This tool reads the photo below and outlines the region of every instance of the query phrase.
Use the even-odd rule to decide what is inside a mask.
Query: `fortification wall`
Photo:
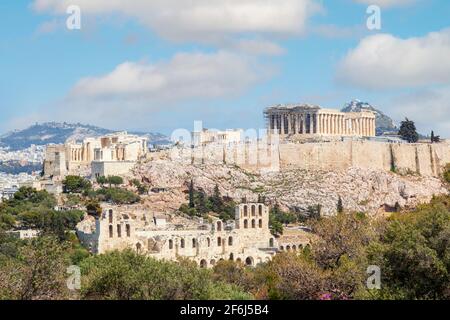
[[[370,141],[358,141],[348,140],[344,141],[309,143],[284,143],[271,145],[266,143],[254,144],[245,144],[222,146],[206,146],[194,149],[177,149],[172,154],[172,158],[198,164],[213,164],[224,163],[238,166],[250,170],[278,170],[293,167],[308,170],[338,170],[353,167],[391,171],[402,173],[414,173],[426,176],[438,176],[442,171],[443,166],[450,162],[450,143],[446,142],[435,144],[405,144]]]

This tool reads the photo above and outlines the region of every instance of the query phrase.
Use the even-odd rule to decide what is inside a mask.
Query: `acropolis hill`
[[[78,174],[81,167],[83,174],[88,174],[90,166],[92,178],[102,173],[123,175],[130,179],[137,178],[148,184],[150,188],[163,188],[165,193],[150,195],[149,207],[161,212],[176,210],[185,200],[186,182],[193,178],[198,186],[209,192],[218,184],[222,193],[240,201],[243,197],[255,202],[259,196],[265,196],[268,201],[280,203],[283,207],[296,211],[306,212],[310,206],[322,205],[323,214],[335,214],[337,198],[341,197],[347,209],[374,213],[389,210],[398,204],[402,206],[413,206],[419,202],[428,201],[432,195],[446,192],[439,178],[443,167],[450,162],[450,144],[446,141],[439,143],[406,143],[397,138],[385,138],[375,137],[375,115],[372,111],[352,112],[346,113],[313,105],[277,105],[264,109],[268,132],[267,139],[242,139],[247,132],[241,130],[213,131],[205,129],[192,133],[192,144],[178,144],[167,150],[145,153],[142,147],[146,143],[138,137],[121,133],[101,138],[97,142],[89,140],[81,144],[48,147],[47,152],[45,174],[57,179],[60,174]],[[114,154],[112,158],[101,159],[110,154]]]

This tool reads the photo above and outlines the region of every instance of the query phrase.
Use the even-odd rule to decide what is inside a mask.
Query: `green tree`
[[[191,180],[189,186],[189,206],[190,208],[194,208],[195,207],[194,196],[194,183],[192,179]]]
[[[70,175],[69,175],[62,181],[65,193],[80,193],[87,190],[91,189],[91,182],[80,176]]]
[[[416,130],[415,123],[407,118],[403,121],[401,123],[400,129],[398,134],[405,140],[409,142],[410,143],[415,143],[419,140],[419,136]]]
[[[343,213],[344,209],[343,205],[342,198],[339,196],[337,204],[337,212],[339,213]]]
[[[105,254],[91,257],[82,261],[81,265],[83,277],[82,282],[82,297],[86,299],[141,300],[188,300],[199,299],[203,300],[214,299],[248,299],[252,297],[236,286],[230,285],[220,281],[216,281],[212,278],[210,270],[200,269],[193,261],[181,260],[178,263],[158,260],[138,254],[130,250],[120,252],[112,252]]]
[[[107,179],[108,184],[109,182],[110,188],[113,184],[116,188],[118,185],[122,185],[124,182],[122,177],[116,176],[108,176]]]
[[[8,258],[0,264],[0,299],[27,300],[44,300],[67,299],[69,295],[66,283],[67,274],[66,272],[69,262],[65,253],[66,247],[53,237],[39,237],[32,240],[29,244],[19,247],[19,251],[16,258]]]
[[[97,183],[101,185],[103,187],[108,181],[106,177],[104,176],[100,176],[96,178]]]
[[[431,131],[431,143],[439,143],[441,141],[440,136],[435,136],[434,131]]]

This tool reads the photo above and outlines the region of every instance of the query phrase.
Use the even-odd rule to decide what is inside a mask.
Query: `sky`
[[[15,0],[0,2],[0,133],[27,127],[37,122],[56,121],[77,122],[120,130],[158,131],[167,134],[178,128],[193,129],[194,121],[200,120],[206,128],[227,129],[231,128],[258,129],[264,127],[263,108],[278,103],[308,103],[339,109],[353,99],[369,102],[399,122],[406,117],[415,121],[419,131],[428,134],[432,130],[444,137],[450,137],[450,1],[444,0],[127,0]],[[79,8],[80,28],[75,28]]]

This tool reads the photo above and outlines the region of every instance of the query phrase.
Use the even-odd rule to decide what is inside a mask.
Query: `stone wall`
[[[370,141],[348,140],[344,141],[308,143],[284,143],[271,145],[267,144],[245,144],[222,146],[205,146],[201,148],[191,149],[174,148],[170,155],[173,160],[184,161],[188,163],[203,164],[216,164],[220,163],[233,164],[248,170],[279,170],[285,168],[294,168],[310,170],[337,170],[355,167],[376,170],[395,171],[399,173],[413,173],[425,176],[439,176],[445,164],[450,163],[450,143],[446,142],[435,144],[405,144]]]

